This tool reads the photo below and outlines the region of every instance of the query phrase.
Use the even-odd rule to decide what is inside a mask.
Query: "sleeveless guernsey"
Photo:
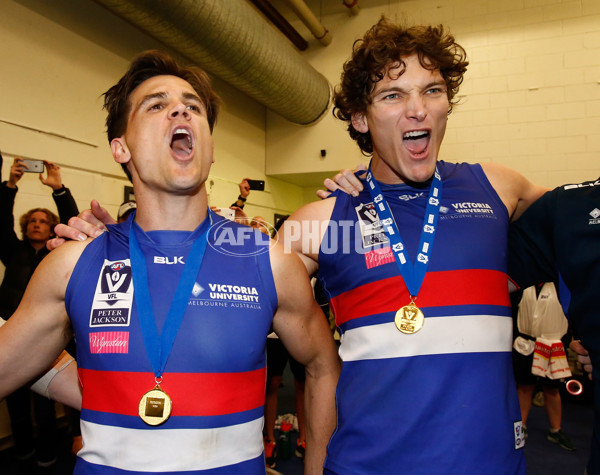
[[[335,474],[396,474],[467,473],[506,474],[525,473],[520,415],[511,365],[512,324],[506,272],[507,211],[479,165],[445,163],[440,161],[438,166],[443,182],[440,213],[427,273],[415,303],[425,314],[425,326],[416,334],[402,334],[394,325],[396,310],[410,303],[410,297],[376,215],[367,187],[357,198],[339,193],[320,251],[320,273],[342,335],[340,351],[343,367],[337,390],[338,426],[330,441],[325,467]],[[421,188],[405,185],[381,185],[410,258],[414,262],[422,228],[429,187],[428,183]]]
[[[210,228],[206,252],[164,372],[161,387],[174,401],[171,416],[164,424],[153,427],[145,424],[138,415],[138,403],[143,394],[154,387],[154,376],[141,332],[133,292],[128,242],[129,228],[133,225],[147,264],[150,293],[159,335],[192,242],[210,225],[208,219],[192,233],[169,231],[144,232],[131,220],[113,227],[86,247],[75,268],[66,292],[66,306],[76,334],[79,375],[83,388],[81,423],[84,446],[78,455],[75,474],[152,473],[220,474],[225,473],[252,474],[265,473],[262,432],[266,372],[265,344],[277,302],[265,235],[212,214],[213,224]]]

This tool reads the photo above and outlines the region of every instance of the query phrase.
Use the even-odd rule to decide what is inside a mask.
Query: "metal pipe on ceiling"
[[[253,5],[257,7],[266,18],[275,26],[301,51],[307,50],[308,43],[293,27],[275,8],[268,0],[250,0]]]
[[[358,15],[360,8],[358,5],[358,0],[342,0],[344,5],[349,9],[350,13],[354,16]]]
[[[171,0],[94,0],[176,51],[199,65],[208,72],[222,79],[292,122],[305,125],[315,122],[327,111],[330,101],[330,86],[326,78],[309,65],[291,45],[281,37],[261,15],[244,0],[179,0],[175,2]]]
[[[331,37],[327,29],[322,25],[303,0],[286,0],[292,9],[300,19],[304,23],[314,36],[317,39],[325,46],[329,45],[331,42]]]

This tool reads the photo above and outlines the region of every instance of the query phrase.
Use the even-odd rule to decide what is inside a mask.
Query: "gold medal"
[[[423,327],[424,321],[424,315],[420,309],[414,304],[414,300],[411,300],[410,304],[402,307],[397,312],[395,316],[395,323],[399,331],[406,334],[413,334],[419,331]]]
[[[172,408],[172,401],[168,394],[163,391],[158,384],[154,388],[143,395],[140,401],[138,410],[140,418],[147,424],[153,426],[159,425],[165,422],[170,416]]]

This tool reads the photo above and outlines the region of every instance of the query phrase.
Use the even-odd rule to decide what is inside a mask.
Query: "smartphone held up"
[[[26,167],[22,167],[24,172],[35,173],[43,173],[44,171],[44,163],[42,160],[32,159],[21,159],[21,160],[25,165],[26,163]]]
[[[265,182],[264,180],[260,180],[246,179],[248,183],[250,188],[249,189],[251,190],[264,191],[265,186]]]

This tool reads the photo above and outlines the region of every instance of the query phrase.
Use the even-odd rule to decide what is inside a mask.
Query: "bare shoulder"
[[[274,242],[270,248],[270,257],[271,267],[276,286],[277,288],[279,282],[283,279],[293,279],[300,275],[302,276],[307,275],[305,267],[296,252],[285,246],[280,242]]]
[[[53,291],[60,294],[65,290],[76,264],[84,250],[93,239],[89,238],[84,241],[69,241],[50,252],[42,261],[34,273],[29,286],[35,286],[39,288],[45,288],[49,291]]]
[[[500,164],[494,163],[485,163],[481,165],[483,170],[491,184],[507,208],[511,221],[516,219],[535,201],[548,190],[547,188],[534,184],[522,174],[515,170]]]
[[[300,208],[291,215],[286,222],[295,221],[310,220],[329,221],[335,205],[336,201],[335,197],[334,197],[312,202],[305,205]]]
[[[309,203],[300,208],[289,217],[284,224],[279,234],[281,242],[288,248],[296,252],[304,263],[309,273],[312,274],[317,270],[320,245],[331,217],[336,200],[335,197]]]
[[[44,259],[42,262],[46,265],[59,266],[64,269],[73,268],[81,256],[84,250],[95,238],[89,238],[84,241],[68,241],[59,247],[50,252]]]

